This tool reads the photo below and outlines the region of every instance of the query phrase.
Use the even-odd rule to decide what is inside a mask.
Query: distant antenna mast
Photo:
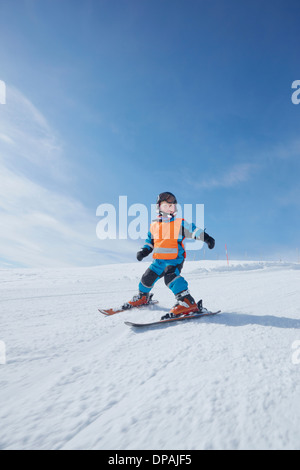
[[[229,261],[227,248],[227,244],[225,244],[225,249],[227,261],[227,265],[229,265]]]

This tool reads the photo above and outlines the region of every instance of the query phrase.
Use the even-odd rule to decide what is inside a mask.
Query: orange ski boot
[[[140,293],[136,295],[125,305],[129,304],[132,307],[138,307],[144,305],[148,303],[150,299],[150,297],[149,293],[138,292]]]
[[[188,290],[186,290],[176,295],[176,303],[172,308],[169,313],[162,317],[161,319],[163,320],[169,318],[173,318],[178,316],[187,315],[191,313],[197,312],[199,311],[198,306],[194,299],[193,298],[190,294]]]

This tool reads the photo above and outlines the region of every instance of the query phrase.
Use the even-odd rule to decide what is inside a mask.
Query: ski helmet
[[[177,209],[176,207],[177,201],[175,195],[170,192],[163,192],[158,195],[156,203],[157,211],[158,212],[160,212],[160,204],[164,201],[165,201],[171,204],[175,204],[175,213]]]

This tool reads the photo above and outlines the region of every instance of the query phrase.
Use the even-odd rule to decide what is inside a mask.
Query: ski
[[[136,323],[128,321],[124,322],[126,325],[135,328],[139,328],[163,325],[167,323],[171,323],[193,319],[198,319],[203,317],[215,315],[221,313],[221,310],[214,312],[209,312],[209,311],[204,313],[198,312],[187,315],[180,316],[177,318],[170,318],[153,322],[147,323]]]
[[[148,307],[154,305],[158,304],[158,300],[154,300],[153,301],[152,296],[147,303],[136,307],[132,306],[128,303],[127,303],[120,307],[114,308],[104,309],[100,309],[99,307],[98,311],[104,315],[109,316],[111,316],[119,313],[125,311],[138,308]]]

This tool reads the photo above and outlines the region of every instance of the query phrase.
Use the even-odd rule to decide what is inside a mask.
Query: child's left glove
[[[201,232],[199,236],[193,238],[203,241],[207,244],[209,249],[213,249],[215,245],[215,240],[205,232],[205,230],[202,232]]]
[[[142,261],[143,258],[147,256],[148,256],[149,252],[150,251],[146,248],[143,248],[139,251],[138,251],[136,256],[138,261]]]
[[[215,240],[205,232],[204,233],[204,241],[208,246],[209,249],[213,249],[215,245]]]

